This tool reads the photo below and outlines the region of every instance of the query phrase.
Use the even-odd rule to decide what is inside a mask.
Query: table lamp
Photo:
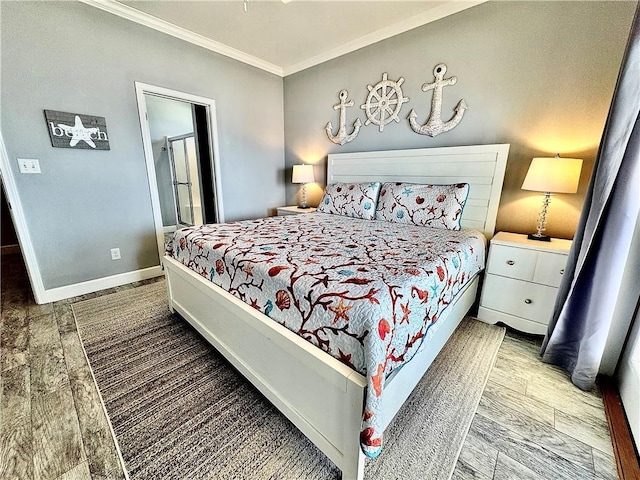
[[[314,176],[313,165],[306,165],[294,165],[293,168],[292,179],[292,183],[297,184],[302,184],[302,191],[301,204],[297,207],[303,209],[308,208],[306,201],[306,184],[311,183],[315,181]]]
[[[576,193],[578,186],[582,163],[582,159],[561,158],[558,154],[556,157],[550,158],[545,157],[533,159],[521,188],[525,190],[544,192],[544,198],[537,222],[537,232],[533,234],[529,234],[528,238],[532,240],[545,241],[550,241],[550,237],[544,234],[546,226],[546,219],[548,207],[550,203],[550,198],[552,193]]]

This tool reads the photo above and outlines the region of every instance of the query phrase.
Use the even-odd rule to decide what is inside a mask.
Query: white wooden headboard
[[[327,183],[348,182],[407,182],[425,184],[440,184],[469,183],[470,191],[461,222],[463,228],[470,228],[482,231],[488,239],[493,237],[509,148],[509,144],[494,144],[451,147],[329,154],[328,161]]]

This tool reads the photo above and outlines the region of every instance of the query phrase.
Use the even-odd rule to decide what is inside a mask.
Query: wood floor
[[[76,330],[70,306],[75,301],[138,286],[146,281],[47,305],[36,305],[31,296],[25,270],[18,255],[4,255],[1,267],[2,318],[0,325],[0,479],[82,480],[89,479],[125,479],[104,412]],[[561,480],[618,479],[601,397],[598,392],[585,393],[573,386],[565,373],[538,360],[539,341],[508,331],[454,471],[453,480],[473,479],[518,480],[548,479]]]
[[[501,347],[458,461],[453,479],[531,480],[536,479],[563,480],[618,479],[611,441],[601,396],[598,391],[584,392],[571,384],[566,373],[558,368],[543,363],[537,358],[542,338],[529,338],[509,330]]]

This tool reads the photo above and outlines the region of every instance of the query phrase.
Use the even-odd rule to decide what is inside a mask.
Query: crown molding
[[[279,76],[283,77],[296,73],[394,36],[484,3],[490,0],[474,0],[450,1],[401,21],[395,23],[328,51],[292,65],[283,67],[270,63],[231,47],[198,34],[114,0],[78,0],[86,4],[188,42]]]
[[[283,76],[287,76],[336,58],[381,41],[462,11],[487,2],[490,0],[470,0],[468,1],[454,1],[448,2],[378,30],[326,52],[303,61],[283,68]]]
[[[148,14],[136,9],[113,0],[79,0],[86,4],[164,33],[244,63],[282,77],[284,72],[282,68],[236,49],[215,41],[203,36]]]

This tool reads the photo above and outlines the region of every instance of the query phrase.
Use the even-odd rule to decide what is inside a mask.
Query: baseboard
[[[13,244],[11,245],[2,245],[0,248],[0,255],[6,255],[19,253],[21,252],[20,248],[18,244]]]
[[[606,415],[608,423],[619,476],[621,480],[640,480],[640,458],[635,448],[630,429],[618,390],[612,378],[605,376],[598,376],[598,384],[601,390]]]
[[[137,281],[143,280],[160,276],[164,274],[162,266],[156,266],[106,277],[61,287],[44,290],[44,301],[40,303],[48,303],[65,299],[114,287],[123,285]]]

